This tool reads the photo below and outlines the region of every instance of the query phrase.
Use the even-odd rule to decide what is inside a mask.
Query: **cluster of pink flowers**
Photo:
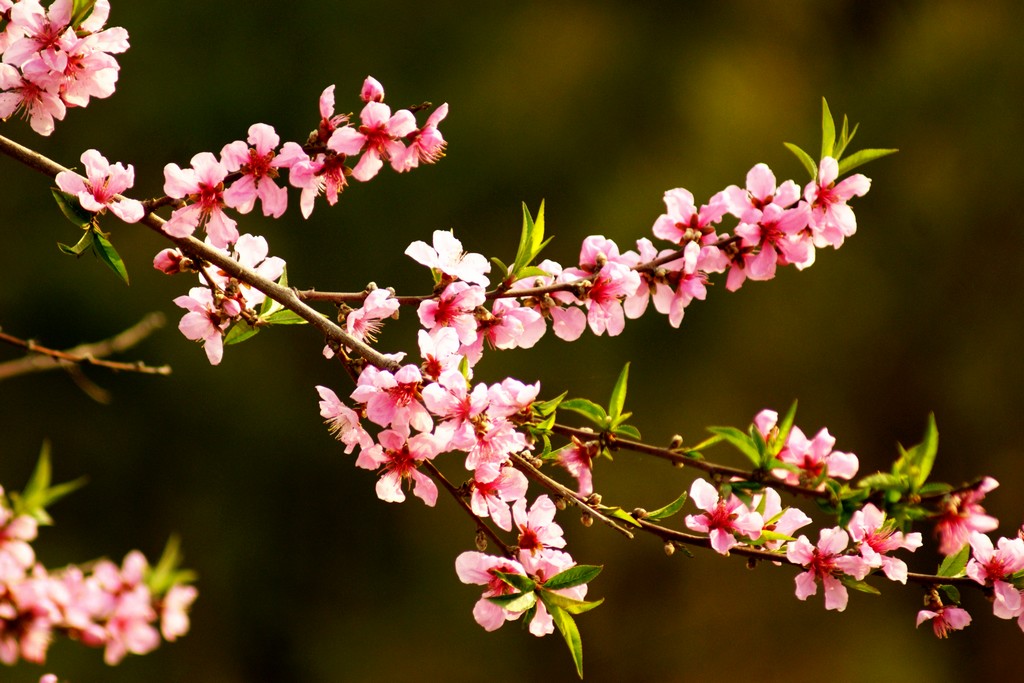
[[[55,634],[64,634],[89,646],[104,648],[104,659],[109,664],[117,664],[128,654],[144,654],[155,649],[163,638],[171,642],[189,630],[188,611],[197,594],[193,586],[176,584],[157,595],[146,582],[150,564],[138,550],[128,554],[120,567],[107,560],[96,561],[87,572],[73,565],[55,571],[49,570],[36,559],[31,543],[36,538],[37,522],[32,516],[15,514],[4,503],[0,508],[0,662],[10,665],[21,659],[42,664]]]
[[[128,35],[124,28],[104,28],[110,9],[109,0],[97,0],[91,12],[77,25],[72,25],[74,0],[56,0],[45,9],[38,0],[0,0],[0,54],[0,118],[5,119],[20,111],[29,119],[32,129],[42,135],[49,135],[54,129],[54,120],[63,120],[68,107],[85,107],[92,97],[107,98],[114,92],[120,66],[112,55],[128,50]]]

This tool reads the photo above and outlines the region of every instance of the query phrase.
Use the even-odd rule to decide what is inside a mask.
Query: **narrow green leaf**
[[[531,277],[551,277],[550,273],[536,266],[527,266],[516,271],[516,280],[522,280]]]
[[[648,513],[645,518],[649,520],[659,520],[666,519],[674,515],[680,511],[688,498],[687,492],[683,492],[675,501],[663,507]]]
[[[753,442],[749,436],[738,429],[731,427],[709,427],[708,431],[721,437],[735,447],[749,459],[755,467],[761,467],[761,455]]]
[[[587,399],[577,398],[563,401],[560,406],[560,409],[569,410],[580,414],[587,418],[598,426],[603,428],[608,421],[608,416],[603,407]]]
[[[919,495],[926,496],[943,494],[953,490],[952,486],[946,483],[936,482],[927,483],[920,487],[918,491]]]
[[[536,583],[528,577],[519,574],[495,571],[494,574],[503,581],[521,592],[528,592],[533,591],[536,587]]]
[[[907,488],[907,482],[905,478],[897,475],[882,473],[877,473],[863,477],[857,483],[858,487],[876,490],[886,490],[905,491]]]
[[[31,501],[41,496],[49,487],[52,475],[51,460],[50,456],[51,448],[48,440],[44,440],[42,444],[36,466],[30,478],[22,492],[22,499],[26,501]]]
[[[60,209],[66,218],[75,226],[84,229],[90,228],[96,215],[82,208],[76,196],[63,192],[56,188],[51,188],[51,193]]]
[[[969,544],[965,544],[958,552],[945,558],[938,568],[937,575],[943,577],[956,577],[963,576],[970,556],[971,548]]]
[[[288,309],[284,309],[276,312],[263,319],[271,325],[284,325],[307,324],[306,320],[293,311]]]
[[[496,274],[498,280],[504,280],[508,276],[509,272],[508,268],[501,260],[496,257],[491,257],[490,260],[493,265],[498,269]]]
[[[524,201],[522,205],[523,215],[523,224],[520,239],[512,269],[513,274],[518,273],[519,270],[528,265],[530,260],[529,256],[534,238],[533,234],[535,227],[534,221]]]
[[[231,326],[224,338],[223,344],[226,346],[240,343],[256,335],[261,330],[258,328],[254,328],[243,320],[240,320]]]
[[[127,271],[122,259],[116,250],[106,237],[98,229],[93,228],[92,232],[94,236],[93,243],[94,251],[97,255],[126,285],[130,284]]]
[[[938,451],[938,433],[934,413],[930,413],[923,438],[921,443],[914,447],[914,458],[917,471],[912,476],[911,482],[913,491],[918,491],[925,483],[930,475]]]
[[[609,403],[608,413],[613,424],[617,421],[622,414],[626,398],[628,378],[628,374],[630,363],[627,362],[620,374],[613,389]]]
[[[835,123],[825,98],[823,96],[822,101],[822,135],[821,158],[832,156],[835,144]]]
[[[959,604],[961,600],[959,591],[955,586],[949,585],[941,585],[937,588],[946,597],[945,604]]]
[[[553,414],[562,402],[568,392],[564,392],[556,397],[547,401],[539,402],[536,401],[530,405],[534,413],[534,414],[540,417],[545,417]]]
[[[604,602],[603,598],[596,601],[589,601],[575,600],[564,595],[543,590],[540,594],[542,602],[547,606],[555,606],[565,610],[570,613],[576,615],[587,612],[599,606]]]
[[[704,440],[692,447],[685,449],[688,453],[697,451],[704,450],[724,440],[724,437],[716,434]]]
[[[629,513],[617,506],[606,506],[600,505],[597,509],[608,516],[624,521],[634,526],[641,527],[640,523]]]
[[[553,604],[544,603],[555,625],[563,636],[573,658],[578,675],[582,680],[583,676],[583,664],[582,641],[577,627],[571,615],[563,609]]]
[[[795,399],[778,426],[778,434],[773,443],[773,455],[777,455],[785,445],[791,432],[797,410],[798,403]]]
[[[638,429],[631,425],[620,425],[612,429],[612,433],[616,436],[622,437],[636,441],[642,441],[642,436]]]
[[[863,149],[847,157],[840,162],[838,168],[838,173],[840,177],[845,175],[854,169],[866,163],[899,152],[898,148],[890,149]]]
[[[534,591],[498,596],[488,597],[488,600],[512,612],[520,613],[525,612],[533,607],[536,603],[537,597]]]
[[[604,567],[596,565],[576,565],[553,576],[543,583],[543,587],[549,590],[557,590],[564,589],[588,583],[598,576]]]
[[[812,180],[816,179],[817,171],[817,165],[811,156],[808,154],[798,146],[792,143],[785,142],[784,146],[792,152],[797,158],[808,172]]]
[[[93,241],[93,232],[88,229],[74,246],[69,246],[62,243],[58,243],[58,247],[63,253],[78,257],[88,249],[92,247]]]
[[[544,216],[545,204],[544,200],[542,200],[538,210],[537,215],[533,222],[534,223],[530,242],[530,252],[531,260],[537,255],[550,238],[547,240],[544,239],[545,227],[545,220]]]
[[[851,576],[843,574],[839,578],[842,584],[848,587],[861,592],[877,595],[882,594],[879,590],[864,581],[855,579]]]
[[[88,17],[92,12],[97,0],[74,0],[71,20],[69,23],[70,26],[77,29]]]

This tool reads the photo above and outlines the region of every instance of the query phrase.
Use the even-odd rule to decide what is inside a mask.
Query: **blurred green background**
[[[827,425],[842,449],[859,454],[863,473],[889,467],[897,443],[914,444],[933,410],[942,436],[936,477],[956,484],[990,473],[1003,484],[987,501],[1008,536],[1024,519],[1022,308],[1020,195],[1024,141],[1023,10],[1020,2],[677,2],[363,3],[115,1],[110,23],[129,29],[117,95],[71,112],[48,140],[12,120],[1,131],[71,166],[89,146],[137,168],[137,197],[160,194],[163,166],[242,138],[252,122],[270,123],[286,139],[302,140],[317,121],[317,96],[335,82],[339,111],[359,111],[358,88],[368,73],[383,82],[391,106],[448,101],[448,157],[436,166],[351,186],[332,210],[321,202],[310,220],[247,218],[241,227],[267,237],[296,286],[358,291],[370,280],[408,293],[428,290],[427,273],[401,254],[408,243],[450,227],[470,250],[512,259],[524,201],[533,208],[546,199],[550,258],[571,265],[586,234],[601,233],[627,246],[648,233],[668,188],[687,187],[701,200],[742,178],[757,161],[803,183],[803,170],[780,143],[791,141],[817,151],[820,97],[863,126],[853,147],[900,147],[900,154],[867,166],[872,192],[855,203],[860,231],[839,252],[820,252],[816,266],[728,294],[721,285],[689,309],[679,331],[652,314],[613,339],[588,336],[572,346],[547,337],[533,350],[493,354],[478,368],[478,380],[539,379],[548,398],[564,391],[604,400],[624,362],[632,360],[630,403],[644,437],[663,444],[676,432],[694,443],[708,424],[746,424],[758,410],[801,401],[797,424],[810,434]],[[573,680],[572,662],[558,635],[538,641],[513,623],[488,635],[471,618],[479,590],[458,583],[453,558],[473,545],[473,531],[451,501],[390,505],[375,499],[373,474],[357,469],[321,424],[314,384],[350,387],[339,367],[321,358],[322,341],[308,329],[276,329],[228,352],[218,368],[173,328],[181,312],[172,303],[193,281],[163,276],[148,266],[164,243],[148,231],[107,222],[133,278],[127,289],[90,256],[75,262],[54,246],[77,238],[48,199],[46,179],[1,158],[4,248],[0,249],[0,325],[8,332],[61,348],[110,336],[153,310],[165,312],[171,324],[126,357],[174,365],[169,379],[86,371],[114,397],[109,407],[92,402],[62,372],[18,378],[0,386],[0,482],[15,490],[26,480],[42,440],[52,439],[57,481],[88,475],[90,485],[53,508],[57,526],[42,532],[37,553],[51,567],[140,548],[155,559],[171,532],[181,534],[187,564],[201,575],[191,634],[109,669],[98,652],[60,641],[45,667],[77,683],[135,681],[243,682],[526,679]],[[1004,671],[1023,638],[1015,623],[998,621],[978,594],[966,597],[976,623],[944,642],[913,626],[921,591],[886,585],[883,598],[856,593],[842,616],[793,597],[793,570],[745,566],[707,553],[668,558],[654,539],[627,541],[599,526],[584,528],[565,515],[569,549],[580,562],[607,565],[590,592],[607,604],[579,619],[590,681],[775,680],[991,680]],[[610,503],[658,507],[689,487],[690,475],[625,453],[597,466],[596,485]],[[412,348],[415,317],[408,313],[380,339],[383,349]],[[4,681],[37,681],[41,668],[24,665],[0,673]],[[934,569],[933,554],[908,558],[914,570]]]

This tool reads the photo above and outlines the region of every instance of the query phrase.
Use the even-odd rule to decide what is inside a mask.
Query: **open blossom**
[[[688,515],[685,520],[686,527],[709,535],[711,546],[717,552],[726,556],[730,549],[739,543],[736,534],[752,539],[758,539],[765,523],[760,513],[750,510],[734,495],[730,495],[728,499],[721,499],[717,489],[705,480],[697,477],[691,486],[690,499],[706,513],[701,515]]]
[[[456,280],[448,285],[436,299],[428,299],[420,303],[417,312],[421,326],[433,334],[439,329],[449,327],[455,330],[462,345],[469,346],[478,340],[478,323],[474,313],[486,300],[486,293],[483,287]]]
[[[166,641],[171,642],[184,635],[188,632],[190,625],[188,611],[199,593],[194,586],[180,584],[172,586],[162,600],[160,617],[161,627],[161,633]]]
[[[561,528],[554,520],[556,509],[555,505],[547,495],[543,494],[536,499],[528,512],[526,508],[526,499],[522,498],[516,501],[513,507],[513,513],[514,523],[519,533],[517,544],[521,555],[535,554],[546,548],[563,548],[566,542]]]
[[[483,594],[473,608],[474,619],[487,631],[494,631],[507,621],[517,619],[523,612],[512,612],[499,605],[492,602],[486,598],[514,594],[517,590],[496,573],[512,574],[526,576],[526,571],[520,562],[511,559],[487,555],[479,552],[468,551],[457,556],[455,564],[457,575],[463,583],[487,586]]]
[[[759,510],[764,522],[761,532],[769,532],[784,537],[791,537],[795,531],[813,522],[800,508],[782,508],[780,494],[772,488],[766,488],[763,493],[754,496],[749,508],[753,510]],[[763,548],[771,550],[775,550],[782,544],[782,539],[764,541]]]
[[[996,547],[985,534],[975,531],[970,534],[969,540],[973,555],[966,568],[966,575],[980,584],[993,587],[993,612],[996,617],[1004,619],[1016,618],[1024,613],[1024,597],[1009,579],[1014,574],[1024,569],[1024,539],[1017,537],[1012,539],[1000,538]]]
[[[239,238],[236,222],[225,214],[224,189],[223,181],[228,174],[228,169],[209,152],[201,152],[191,158],[191,168],[183,169],[172,163],[166,165],[164,171],[165,178],[164,191],[169,197],[186,200],[187,205],[174,211],[171,217],[163,227],[164,232],[174,237],[190,237],[198,226],[204,227],[213,245],[219,248],[225,248]]]
[[[390,107],[382,102],[368,101],[360,114],[361,124],[357,129],[350,126],[339,128],[333,133],[327,143],[328,148],[339,154],[350,156],[364,152],[352,171],[352,176],[360,181],[365,182],[373,178],[383,166],[384,161],[400,157],[406,148],[400,139],[416,130],[415,116],[407,110],[400,110],[392,115]]]
[[[444,156],[444,150],[447,144],[437,126],[448,115],[448,103],[443,103],[430,114],[423,127],[410,133],[406,138],[408,144],[405,150],[399,153],[392,161],[392,167],[399,172],[404,172],[417,167],[421,163],[430,164],[435,163]]]
[[[915,626],[919,627],[923,623],[930,620],[935,634],[938,638],[947,638],[950,630],[961,630],[967,627],[971,622],[971,617],[967,611],[961,608],[952,606],[940,606],[933,610],[919,610]]]
[[[593,492],[593,459],[600,451],[599,445],[593,441],[584,443],[574,436],[571,444],[559,450],[556,463],[565,468],[577,481],[577,493],[581,496],[590,496]]]
[[[901,560],[888,556],[890,552],[902,548],[914,551],[923,544],[920,532],[904,534],[896,529],[893,520],[886,521],[884,513],[873,504],[869,503],[854,513],[848,525],[851,537],[857,543],[862,557],[872,567],[881,568],[888,579],[906,584],[907,578],[907,564]]]
[[[786,209],[800,199],[800,188],[794,181],[788,180],[778,185],[774,174],[766,164],[760,162],[747,173],[745,189],[734,185],[728,187],[722,193],[727,211],[744,223],[758,223],[767,207],[773,205],[780,209]]]
[[[838,161],[831,157],[825,157],[820,162],[817,179],[808,184],[804,192],[804,198],[810,204],[811,210],[809,225],[816,246],[822,247],[830,245],[836,248],[840,247],[846,238],[854,234],[856,230],[856,219],[852,209],[846,203],[855,196],[863,196],[870,188],[870,180],[861,174],[854,174],[837,183],[838,171]]]
[[[807,567],[807,571],[800,574],[795,578],[797,599],[804,600],[817,592],[817,583],[821,582],[824,587],[826,609],[841,611],[845,610],[848,600],[847,590],[838,577],[845,574],[861,581],[870,571],[871,567],[862,557],[843,554],[849,543],[849,535],[844,531],[838,527],[830,529],[821,529],[817,546],[813,546],[803,534],[797,540],[787,544],[787,557],[790,562]]]
[[[346,445],[346,453],[351,453],[357,445],[362,448],[370,448],[373,444],[372,436],[361,426],[361,422],[357,413],[343,404],[333,390],[319,385],[315,386],[320,396],[320,413],[328,425],[330,431],[338,440]]]
[[[664,198],[667,212],[657,218],[651,231],[657,237],[678,244],[691,241],[705,242],[707,238],[714,239],[715,235],[714,225],[720,222],[728,208],[724,191],[717,194],[698,210],[695,205],[692,193],[682,188],[665,191]]]
[[[814,483],[824,476],[845,479],[850,479],[855,476],[859,466],[857,455],[832,450],[836,440],[825,427],[810,441],[801,430],[794,425],[790,431],[786,444],[778,454],[778,459],[798,467],[798,472],[780,469],[774,470],[772,474],[789,484]],[[766,440],[773,438],[772,433],[776,426],[778,416],[775,411],[764,410],[755,417],[755,425]],[[823,488],[825,483],[821,482],[818,488]]]
[[[175,305],[188,310],[179,323],[179,329],[186,338],[195,341],[202,341],[204,349],[211,365],[219,365],[223,356],[223,334],[232,319],[240,313],[241,309],[234,299],[223,300],[219,307],[215,302],[212,294],[207,287],[196,287],[191,289],[188,295],[183,295],[174,299]]]
[[[971,532],[988,533],[998,528],[998,520],[985,512],[980,502],[988,492],[999,486],[998,482],[990,477],[986,477],[972,487],[948,495],[943,504],[943,508],[935,525],[935,532],[940,541],[939,552],[948,556],[956,553],[968,543]]]
[[[287,164],[287,158],[278,158],[275,150],[281,141],[271,125],[257,123],[249,127],[247,141],[235,141],[225,146],[221,153],[222,162],[229,173],[240,172],[241,176],[228,187],[223,196],[226,205],[244,214],[248,213],[253,209],[257,198],[261,201],[264,216],[280,217],[285,212],[287,205],[287,189],[275,183],[279,168]]]
[[[144,215],[144,209],[141,203],[136,200],[125,198],[116,199],[115,197],[134,185],[134,170],[132,166],[124,167],[121,163],[111,164],[96,149],[89,149],[80,156],[86,171],[86,178],[70,171],[59,172],[55,179],[57,186],[64,192],[75,195],[84,209],[91,212],[98,213],[108,208],[123,221],[130,223],[138,222]]]
[[[525,497],[528,486],[528,481],[523,473],[511,466],[507,465],[502,467],[498,476],[487,482],[482,482],[474,478],[471,483],[470,506],[474,514],[480,517],[490,517],[498,527],[509,532],[512,527],[510,504]]]
[[[350,396],[354,401],[366,404],[366,416],[374,423],[384,427],[392,426],[398,429],[408,426],[422,432],[430,431],[433,423],[429,413],[421,401],[422,374],[415,365],[405,365],[395,373],[368,365],[360,374],[356,387]]]
[[[399,308],[400,304],[389,289],[374,289],[365,298],[361,307],[350,312],[346,318],[346,327],[349,334],[359,340],[375,341],[383,325],[383,320],[392,317]]]
[[[433,234],[433,247],[422,241],[414,241],[404,252],[419,263],[442,273],[450,278],[486,287],[490,283],[486,275],[490,270],[490,263],[482,254],[463,252],[462,243],[455,238],[452,231],[435,230]]]
[[[356,461],[357,466],[367,469],[381,469],[381,476],[376,486],[377,497],[386,502],[403,502],[406,497],[402,489],[402,482],[409,481],[412,485],[414,494],[431,507],[436,503],[438,492],[435,484],[428,476],[419,471],[419,467],[424,461],[433,459],[441,450],[443,445],[433,434],[421,433],[410,437],[406,427],[400,430],[392,429],[383,430],[378,436],[379,444],[363,449]]]
[[[482,356],[485,341],[492,349],[531,348],[546,332],[546,324],[542,316],[532,308],[523,307],[516,299],[498,299],[493,302],[490,312],[482,308],[476,311],[477,337],[474,343],[462,347],[459,352],[464,355],[471,366],[475,365]]]
[[[50,71],[40,62],[31,62],[21,72],[9,64],[0,64],[0,120],[4,120],[21,110],[25,117],[29,118],[32,129],[40,135],[48,136],[54,131],[54,120],[62,120],[66,113],[66,106],[59,96],[59,89],[62,78]]]

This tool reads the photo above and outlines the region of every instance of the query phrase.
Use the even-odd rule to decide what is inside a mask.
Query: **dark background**
[[[838,253],[820,251],[816,266],[728,294],[721,285],[689,309],[679,331],[655,314],[628,326],[624,334],[566,344],[549,335],[533,350],[490,355],[478,369],[478,380],[540,379],[547,398],[563,392],[604,400],[624,362],[632,360],[629,406],[647,440],[665,444],[677,432],[693,443],[709,424],[746,424],[759,409],[801,401],[797,422],[809,435],[827,425],[841,449],[858,453],[863,473],[889,467],[897,443],[914,444],[933,410],[942,436],[936,477],[956,484],[990,473],[1003,484],[986,502],[1007,536],[1023,521],[1021,254],[1022,11],[1016,0],[984,2],[588,3],[356,3],[115,1],[111,21],[131,34],[116,96],[70,112],[48,140],[12,120],[1,131],[71,166],[87,147],[137,167],[137,197],[161,194],[163,166],[244,137],[250,123],[269,122],[286,139],[302,140],[317,121],[317,96],[335,82],[339,111],[359,111],[358,90],[367,73],[383,82],[391,106],[449,101],[448,157],[436,166],[351,186],[333,209],[319,202],[311,220],[246,218],[241,228],[267,237],[297,286],[358,291],[370,280],[408,292],[427,291],[427,273],[401,254],[408,243],[450,226],[468,249],[512,260],[522,203],[547,205],[549,257],[569,266],[586,234],[604,233],[626,248],[648,233],[668,188],[686,187],[703,200],[762,161],[803,183],[804,171],[780,143],[793,141],[817,153],[820,98],[863,125],[853,147],[900,147],[900,154],[864,167],[873,190],[854,203],[860,230]],[[46,179],[8,160],[0,160],[2,220],[0,323],[5,331],[60,348],[109,336],[154,310],[165,312],[171,324],[126,357],[174,365],[169,379],[86,371],[114,397],[109,407],[93,403],[62,372],[19,378],[0,386],[0,482],[14,491],[27,479],[42,440],[52,440],[57,481],[88,475],[90,485],[52,509],[58,525],[42,532],[36,551],[50,567],[140,548],[155,560],[171,532],[181,534],[187,562],[201,577],[189,636],[109,669],[98,652],[60,641],[46,667],[77,683],[132,681],[308,681],[573,679],[572,662],[559,636],[538,640],[511,624],[488,635],[471,618],[479,590],[458,583],[453,558],[473,545],[473,530],[448,498],[427,510],[417,498],[395,506],[376,500],[373,474],[356,469],[320,423],[314,384],[349,392],[341,369],[320,357],[322,340],[308,329],[275,329],[228,351],[217,369],[173,328],[181,312],[170,302],[194,283],[157,274],[148,264],[164,243],[149,231],[106,221],[133,277],[128,289],[89,256],[76,262],[55,248],[77,237],[48,199]],[[668,558],[654,539],[626,540],[596,525],[588,531],[564,514],[570,551],[579,562],[607,565],[590,590],[607,604],[580,618],[588,681],[708,680],[756,675],[760,680],[992,680],[1013,662],[1023,637],[1015,623],[998,621],[977,593],[966,596],[975,624],[944,642],[913,626],[921,591],[882,583],[883,597],[854,594],[844,615],[824,611],[820,595],[801,604],[793,595],[793,570],[763,566],[754,571],[709,553]],[[596,485],[609,503],[657,508],[689,487],[691,476],[625,453],[597,466]],[[413,348],[414,316],[408,313],[381,338],[382,349]],[[2,680],[37,681],[41,668],[25,665],[0,673]],[[909,559],[913,570],[933,571],[936,557],[925,549]]]

